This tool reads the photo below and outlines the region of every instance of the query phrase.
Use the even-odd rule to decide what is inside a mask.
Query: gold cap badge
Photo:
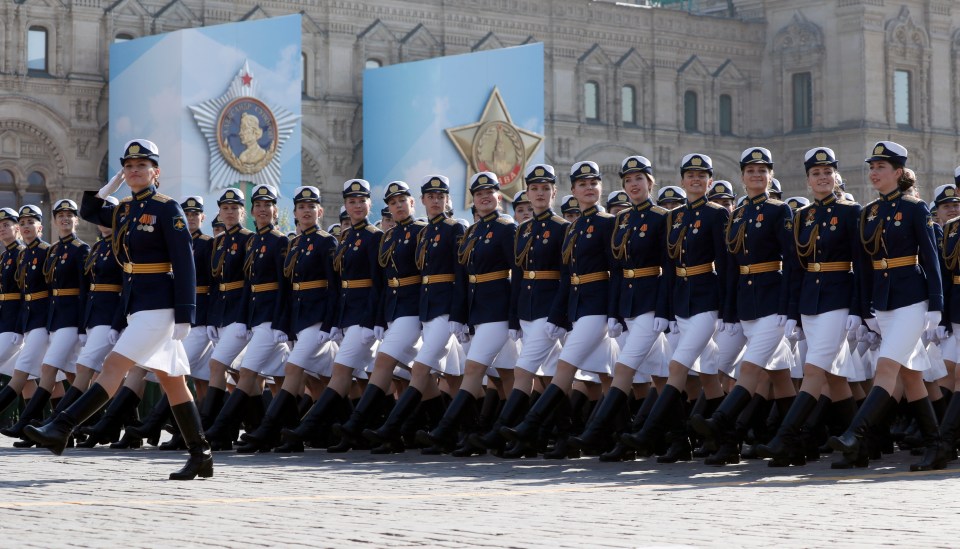
[[[545,175],[545,170],[542,168],[537,168],[534,173],[536,175],[535,176],[539,177]]]
[[[673,197],[675,194],[673,190],[669,190],[669,188],[664,194],[665,197]]]
[[[700,157],[696,156],[690,160],[690,164],[695,166],[699,166],[702,164],[702,160]]]
[[[819,161],[824,161],[827,159],[827,155],[825,152],[821,151],[816,154],[816,159]]]
[[[874,155],[879,155],[883,153],[884,151],[884,147],[882,144],[878,144],[875,148],[873,152]]]
[[[944,194],[949,197],[955,196],[956,193],[954,189],[949,187],[945,190]]]
[[[304,191],[303,189],[302,195],[305,197],[309,197],[313,194],[312,193],[309,189],[305,189]]]
[[[140,148],[138,144],[134,144],[129,147],[128,152],[128,153],[132,154],[136,154],[140,152]]]
[[[761,151],[754,150],[751,156],[752,156],[753,159],[762,159],[763,155]]]
[[[627,166],[630,168],[634,168],[638,166],[638,162],[637,161],[632,159],[633,160],[628,161],[628,162]]]
[[[357,191],[361,190],[361,185],[358,183],[353,183],[350,190]]]
[[[580,168],[580,172],[584,174],[589,173],[590,173],[590,166],[586,165],[584,165]]]

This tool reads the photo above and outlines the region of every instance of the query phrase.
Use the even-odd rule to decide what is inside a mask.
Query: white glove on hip
[[[207,326],[206,329],[207,336],[209,340],[215,343],[219,341],[219,331],[217,327],[213,326]]]
[[[655,332],[662,333],[668,328],[669,324],[668,320],[664,318],[655,317],[653,321],[653,329]]]
[[[289,338],[287,334],[280,330],[272,330],[273,334],[273,338],[274,342],[278,344],[288,342]]]
[[[176,323],[173,332],[172,339],[176,341],[181,341],[187,337],[190,331],[191,327],[189,323]]]
[[[614,339],[618,337],[622,334],[623,330],[622,326],[617,319],[613,318],[608,318],[607,324],[607,328],[608,336]]]

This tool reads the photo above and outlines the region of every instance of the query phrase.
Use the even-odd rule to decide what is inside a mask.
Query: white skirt
[[[708,311],[688,318],[677,317],[676,321],[678,326],[678,338],[673,347],[673,355],[670,359],[692,370],[694,362],[703,352],[714,333],[718,316],[718,311]],[[716,371],[709,372],[702,373],[716,373]]]
[[[219,340],[216,344],[212,354],[211,359],[225,365],[231,369],[237,369],[242,359],[238,362],[248,343],[246,336],[247,332],[247,328],[245,324],[237,322],[219,329]]]
[[[578,373],[582,375],[576,377],[583,381],[600,382],[599,374],[611,375],[613,365],[617,363],[618,359],[619,348],[615,339],[605,336],[584,361],[578,364]],[[561,359],[563,355],[561,351]]]
[[[270,321],[255,326],[252,331],[252,337],[246,347],[246,352],[239,368],[255,372],[263,376],[282,376],[284,372],[284,365],[290,350],[285,343],[276,343]]]
[[[182,376],[189,375],[189,364],[181,341],[172,340],[174,326],[174,309],[165,309],[141,311],[127,316],[127,326],[112,351],[147,369],[163,372],[171,376]]]
[[[404,316],[396,319],[389,324],[377,351],[395,359],[401,364],[408,366],[412,364],[422,346],[421,333],[421,324],[418,316]]]
[[[101,371],[104,360],[114,346],[109,343],[109,335],[111,327],[107,325],[99,325],[87,330],[87,341],[83,346],[76,361],[77,364],[97,372]]]
[[[0,334],[0,374],[12,376],[17,357],[23,345],[22,337],[18,346],[11,343],[16,334],[13,332],[4,332]]]
[[[39,378],[41,374],[41,368],[46,350],[49,343],[49,334],[45,328],[37,328],[30,331],[25,334],[22,348],[16,359],[14,370],[27,373],[29,378]]]
[[[638,379],[647,379],[653,376],[667,378],[669,374],[669,366],[670,358],[672,353],[667,335],[663,333],[660,333],[648,353],[640,363],[637,369],[637,374],[634,378],[634,383],[642,383],[646,381],[638,381]]]
[[[554,375],[556,367],[556,361],[559,356],[561,348],[559,341],[549,338],[544,331],[547,323],[547,317],[530,321],[520,320],[522,335],[521,340],[522,344],[517,362],[517,367],[534,374],[544,370],[543,375]],[[548,363],[552,363],[550,367],[544,368]]]
[[[45,364],[67,373],[75,373],[76,369],[76,363],[79,353],[80,345],[77,327],[66,327],[57,330],[50,334],[46,353],[44,354],[42,364]]]
[[[192,328],[189,334],[183,341],[184,347],[190,367],[190,377],[203,381],[208,381],[210,377],[210,372],[209,363],[213,350],[213,345],[207,335],[206,326],[198,326]]]
[[[577,319],[573,324],[573,328],[567,335],[562,348],[559,359],[579,369],[598,373],[609,374],[612,367],[612,363],[603,364],[604,351],[597,351],[607,344],[607,317],[603,315],[589,315]]]
[[[838,364],[838,360],[845,362],[846,357],[841,357],[845,350],[849,352],[846,345],[846,335],[845,325],[849,312],[847,308],[814,315],[801,315],[802,328],[806,339],[806,352],[804,358],[804,362],[827,372],[847,378],[851,372],[845,369],[843,364]]]
[[[466,358],[466,352],[461,344],[455,338],[452,343],[449,351],[445,357],[440,360],[439,367],[439,371],[445,375],[454,376],[460,376],[464,373]]]
[[[960,337],[960,324],[953,323],[952,326],[952,332],[950,337],[945,341],[941,342],[940,346],[943,359],[955,363],[960,361],[960,344],[958,344],[958,337]]]
[[[477,324],[474,328],[474,333],[465,347],[467,354],[467,360],[491,367],[509,339],[508,334],[509,329],[507,321]]]
[[[450,353],[452,347],[456,341],[455,337],[449,331],[449,315],[441,315],[423,324],[420,338],[422,343],[414,361],[430,368],[435,371],[442,371],[441,364]]]
[[[344,336],[335,359],[335,363],[353,369],[359,379],[366,379],[362,373],[366,370],[367,366],[373,362],[374,353],[373,349],[374,343],[365,343],[363,340],[363,328],[359,325],[354,325],[347,328],[344,332]]]
[[[784,337],[783,327],[777,325],[777,315],[769,315],[758,319],[749,321],[741,321],[742,330],[747,340],[742,362],[748,362],[765,369],[773,371],[790,368],[791,364],[786,364],[782,361],[773,362],[771,359]]]
[[[320,343],[321,322],[300,331],[293,348],[287,358],[287,362],[305,371],[324,377],[329,377],[332,372],[332,363],[337,344],[328,339],[324,344]]]
[[[876,311],[876,317],[880,328],[881,342],[876,354],[877,358],[886,358],[894,361],[911,370],[920,371],[929,367],[929,362],[922,360],[916,360],[914,356],[923,345],[918,345],[925,325],[925,316],[928,304],[925,300],[914,304],[889,311]]]
[[[928,383],[934,383],[947,376],[948,373],[941,354],[941,350],[938,345],[931,343],[925,349],[923,355],[930,365],[929,369],[923,370],[923,380]]]
[[[634,370],[638,370],[641,363],[648,355],[661,334],[653,329],[654,313],[651,312],[625,320],[627,328],[624,334],[624,340],[617,358],[617,362]]]

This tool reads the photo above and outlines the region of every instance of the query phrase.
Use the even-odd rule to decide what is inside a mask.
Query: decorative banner
[[[254,185],[267,182],[277,187],[280,194],[281,225],[284,230],[292,228],[292,195],[301,182],[301,15],[293,15],[270,19],[189,29],[113,44],[110,51],[110,81],[108,178],[120,169],[119,159],[124,143],[137,137],[154,141],[160,149],[161,192],[181,201],[190,194],[204,198],[207,218],[203,231],[210,233],[210,222],[217,211],[216,200],[226,187],[237,186],[249,195]],[[122,197],[129,192],[124,186],[116,195]]]
[[[470,177],[478,171],[493,171],[500,178],[505,199],[511,200],[515,192],[522,189],[523,173],[530,164],[543,162],[544,106],[543,44],[529,45],[401,64],[365,71],[363,104],[364,160],[363,174],[373,187],[375,210],[382,206],[383,190],[391,180],[406,180],[418,197],[421,178],[432,173],[450,177],[452,200],[457,216],[472,221],[469,211],[470,197],[466,188]],[[511,213],[509,205],[505,203],[505,212]]]

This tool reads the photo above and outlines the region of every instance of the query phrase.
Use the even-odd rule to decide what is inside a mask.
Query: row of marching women
[[[54,206],[58,242],[43,243],[39,209],[0,210],[0,237],[4,244],[0,337],[11,343],[2,358],[13,379],[0,392],[2,407],[31,394],[18,424],[3,432],[61,453],[67,445],[138,448],[173,433],[161,448],[189,451],[190,459],[174,480],[213,475],[212,451],[301,453],[306,447],[391,453],[416,448],[425,454],[559,459],[589,455],[611,462],[654,457],[663,464],[702,458],[710,465],[736,464],[745,457],[765,458],[772,467],[797,466],[834,452],[834,468],[863,467],[899,444],[920,456],[911,470],[942,469],[955,455],[960,399],[951,399],[958,348],[954,328],[960,321],[960,223],[960,199],[953,184],[938,188],[931,206],[919,199],[906,148],[889,140],[877,143],[866,160],[876,197],[861,206],[844,190],[835,153],[828,147],[813,148],[804,155],[809,196],[782,199],[770,150],[751,146],[740,157],[743,194],[738,202],[734,184],[714,179],[711,157],[688,153],[679,164],[679,186],[657,186],[652,163],[641,155],[622,160],[617,188],[606,189],[597,163],[580,161],[569,169],[570,192],[553,211],[565,179],[546,163],[530,166],[508,217],[496,174],[480,171],[468,181],[475,219],[471,225],[450,217],[450,181],[441,174],[426,175],[416,188],[398,180],[385,184],[382,230],[368,221],[374,203],[369,182],[359,179],[345,181],[339,235],[321,229],[323,209],[318,188],[302,186],[291,199],[298,232],[288,235],[276,229],[281,196],[269,185],[223,191],[217,202],[215,237],[202,234],[206,206],[198,196],[179,202],[159,193],[159,150],[151,141],[128,142],[120,175],[77,205],[65,199]],[[147,382],[159,382],[165,396],[139,421],[134,413]],[[90,248],[74,235],[78,214],[99,226],[103,238]],[[43,409],[67,379],[69,386],[44,422]],[[111,197],[125,180],[132,193],[118,201]],[[427,216],[414,216],[418,200]]]

